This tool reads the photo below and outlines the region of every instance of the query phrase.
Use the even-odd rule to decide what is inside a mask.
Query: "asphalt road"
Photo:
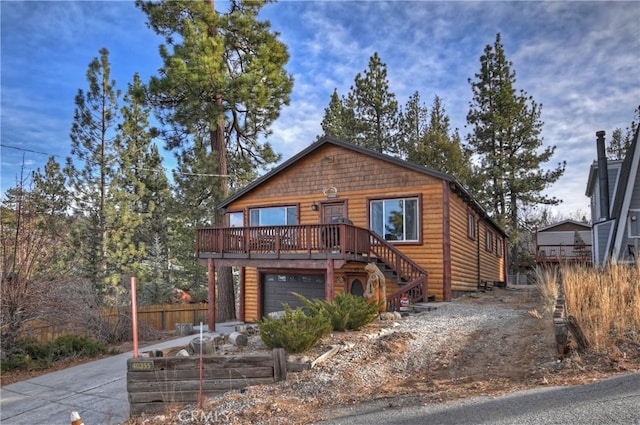
[[[5,425],[70,425],[70,413],[77,410],[86,425],[113,425],[121,423],[129,418],[129,407],[126,383],[126,361],[134,355],[129,352],[54,372],[31,379],[2,387],[0,391],[0,424]],[[199,335],[191,335],[186,337],[175,339],[158,344],[141,348],[140,351],[168,348],[187,344]],[[204,332],[208,336],[233,332],[237,323],[216,324],[216,333]]]
[[[334,412],[333,419],[317,423],[324,425],[415,425],[419,424],[440,425],[488,424],[495,425],[539,425],[544,424],[597,425],[620,424],[629,425],[640,424],[640,373],[631,373],[581,386],[555,387],[522,391],[499,397],[481,397],[440,404],[420,404],[417,399],[382,400]]]

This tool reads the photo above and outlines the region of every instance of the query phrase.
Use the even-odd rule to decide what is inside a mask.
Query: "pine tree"
[[[472,87],[473,97],[466,120],[472,129],[467,141],[482,165],[475,170],[478,183],[476,190],[488,211],[512,236],[510,240],[512,273],[518,263],[519,208],[523,205],[555,205],[562,201],[542,194],[544,190],[558,180],[565,171],[565,162],[548,171],[542,168],[554,154],[555,146],[544,147],[540,134],[543,124],[540,120],[541,106],[523,91],[515,92],[515,72],[511,71],[512,64],[506,58],[500,34],[497,34],[494,45],[487,45],[480,59],[482,69],[475,75],[476,81],[468,80]]]
[[[435,95],[433,104],[430,110],[416,103],[420,99],[417,93],[411,97],[407,106],[407,111],[412,111],[411,114],[406,114],[405,122],[411,122],[414,129],[411,139],[407,139],[407,160],[451,175],[463,183],[468,182],[471,171],[469,159],[469,155],[463,147],[457,130],[452,132],[450,128],[450,120],[443,105],[442,99]]]
[[[368,69],[364,71],[364,75],[358,73],[347,97],[347,106],[354,110],[358,133],[357,145],[363,146],[382,153],[398,153],[398,123],[399,115],[398,104],[394,93],[390,92],[386,65],[381,60],[376,51],[369,61]]]
[[[51,155],[43,171],[39,169],[33,173],[33,184],[32,198],[38,218],[39,227],[47,234],[50,241],[57,241],[55,246],[50,244],[48,248],[51,252],[51,256],[44,273],[50,277],[64,275],[70,272],[74,264],[73,253],[69,248],[72,244],[69,229],[75,225],[68,213],[71,207],[71,194],[67,187],[67,179],[59,163]]]
[[[269,127],[278,116],[282,106],[288,104],[294,79],[283,69],[289,58],[286,46],[280,42],[267,21],[258,21],[258,14],[267,1],[230,1],[228,14],[216,13],[214,1],[170,1],[154,2],[137,0],[136,4],[148,15],[150,28],[165,37],[166,45],[161,46],[160,53],[164,61],[159,77],[151,78],[150,91],[161,122],[166,128],[167,148],[175,150],[179,166],[176,182],[184,199],[189,201],[189,229],[204,224],[224,225],[223,212],[214,210],[213,205],[230,194],[229,165],[234,162],[241,165],[235,172],[264,167],[281,159],[268,143],[261,143],[261,136],[269,135]],[[233,278],[231,268],[217,268],[218,296],[217,320],[223,321],[235,319],[235,304]],[[191,253],[196,249],[192,242]]]
[[[101,58],[96,58],[90,63],[87,73],[89,88],[85,93],[81,88],[75,98],[74,120],[71,131],[71,154],[82,168],[77,169],[72,159],[68,157],[65,171],[69,177],[74,198],[74,205],[85,218],[85,226],[78,236],[77,245],[83,275],[94,282],[97,289],[106,291],[105,282],[107,270],[107,207],[112,171],[116,165],[113,144],[118,117],[118,99],[121,92],[115,88],[116,82],[110,79],[109,51],[105,47],[99,51]]]
[[[640,106],[638,106],[635,111],[634,115],[634,119],[624,133],[622,129],[618,128],[613,131],[610,141],[607,147],[607,155],[610,160],[620,160],[624,158],[627,150],[631,144],[634,136],[638,128],[638,121],[640,121]]]
[[[401,155],[409,161],[420,164],[425,165],[423,158],[419,157],[418,150],[419,146],[425,135],[428,128],[428,108],[421,101],[420,93],[416,90],[409,98],[405,106],[399,113],[399,144]]]
[[[117,285],[125,276],[136,275],[142,283],[149,272],[146,263],[148,247],[156,236],[163,235],[166,242],[166,210],[161,209],[166,206],[169,193],[169,183],[161,164],[161,158],[157,149],[152,140],[156,132],[149,124],[151,108],[147,105],[144,86],[138,74],[135,74],[124,97],[125,104],[121,110],[122,121],[118,126],[118,132],[113,145],[117,166],[113,169],[110,189],[111,199],[107,205],[109,230],[107,239],[109,272],[107,280],[110,285]]]
[[[359,129],[355,118],[355,114],[353,108],[345,106],[346,100],[341,100],[336,89],[334,89],[329,105],[325,110],[325,114],[321,126],[325,135],[331,136],[347,142],[354,143],[358,140]]]

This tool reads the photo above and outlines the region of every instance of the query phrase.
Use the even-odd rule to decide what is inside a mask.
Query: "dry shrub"
[[[569,313],[575,317],[587,339],[596,351],[605,351],[614,347],[620,339],[633,338],[640,339],[640,265],[611,264],[603,268],[590,268],[574,266],[563,266],[562,271],[567,304]]]
[[[555,309],[556,300],[558,296],[558,272],[557,268],[540,268],[536,268],[536,287],[540,296],[542,299],[545,311],[551,312]]]

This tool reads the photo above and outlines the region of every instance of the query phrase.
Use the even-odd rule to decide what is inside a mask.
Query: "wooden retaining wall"
[[[200,357],[196,356],[182,357],[133,358],[127,360],[127,389],[131,416],[143,413],[161,413],[172,407],[179,407],[199,401],[200,387]],[[202,378],[203,396],[210,397],[232,390],[240,389],[253,385],[272,383],[286,380],[287,370],[287,362],[285,350],[280,348],[268,353],[253,353],[234,355],[207,355],[202,358],[203,363]]]
[[[564,281],[562,273],[558,272],[558,296],[557,296],[553,319],[555,329],[557,350],[560,357],[563,358],[567,353],[570,335],[575,339],[576,349],[580,352],[587,350],[590,344],[575,317],[569,314],[564,287]]]
[[[555,331],[557,351],[560,357],[564,356],[568,342],[567,310],[565,293],[564,290],[564,285],[562,273],[558,271],[558,291],[555,308],[553,314],[553,319]]]

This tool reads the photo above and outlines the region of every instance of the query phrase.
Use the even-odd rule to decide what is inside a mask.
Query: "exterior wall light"
[[[316,202],[314,202],[311,206],[311,210],[314,211],[318,211],[318,206]]]

